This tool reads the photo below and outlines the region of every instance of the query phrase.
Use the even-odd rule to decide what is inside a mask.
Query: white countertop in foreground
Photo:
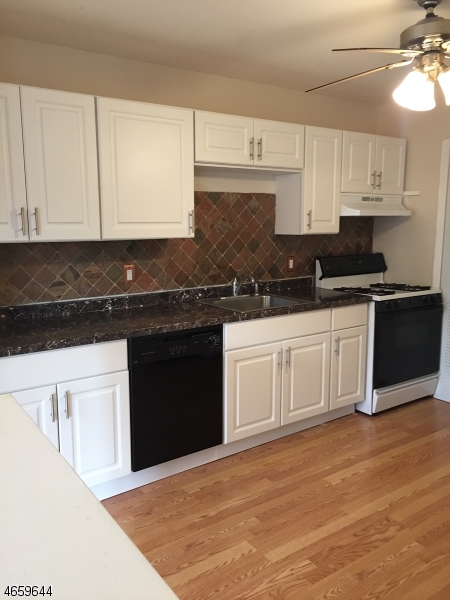
[[[0,396],[0,594],[2,598],[7,585],[52,586],[51,600],[177,600],[176,596],[111,517],[59,453],[40,431],[25,412],[10,395]]]

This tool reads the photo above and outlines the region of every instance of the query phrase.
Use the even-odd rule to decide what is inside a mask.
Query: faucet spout
[[[258,283],[253,276],[245,275],[242,276],[238,270],[232,283],[232,292],[234,297],[238,295],[244,283],[251,283],[254,288],[254,293],[256,296],[259,292],[259,288]]]

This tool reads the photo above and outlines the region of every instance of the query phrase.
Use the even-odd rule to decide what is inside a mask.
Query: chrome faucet
[[[254,288],[254,293],[256,296],[259,292],[259,288],[258,283],[253,276],[246,275],[242,276],[238,270],[232,283],[232,292],[233,296],[239,295],[240,289],[244,283],[251,283]]]

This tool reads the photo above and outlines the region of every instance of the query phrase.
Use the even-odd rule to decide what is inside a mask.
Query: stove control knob
[[[388,310],[392,310],[393,308],[393,303],[390,301],[386,301],[385,305]]]
[[[416,300],[413,298],[411,299],[410,300],[410,305],[412,306],[416,306],[417,304]]]
[[[396,308],[400,308],[402,304],[401,300],[399,299],[394,301],[394,307]]]
[[[428,296],[424,296],[423,299],[423,300],[425,304],[429,304],[434,302],[434,299],[432,297]]]
[[[429,296],[430,302],[431,304],[435,304],[436,300],[436,297],[434,296]]]

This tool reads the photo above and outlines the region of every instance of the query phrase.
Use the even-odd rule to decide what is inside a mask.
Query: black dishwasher
[[[137,471],[221,444],[223,440],[223,386],[222,382],[223,348],[222,326],[201,328],[129,339],[128,343],[130,378],[131,446],[132,470]]]

